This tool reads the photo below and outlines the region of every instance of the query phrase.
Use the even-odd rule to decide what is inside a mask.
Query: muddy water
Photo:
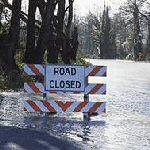
[[[94,117],[89,120],[83,120],[83,113],[72,114],[74,113],[64,114],[56,114],[52,116],[47,116],[44,114],[27,114],[22,111],[22,107],[21,105],[22,101],[32,98],[30,96],[21,92],[2,92],[1,94],[5,97],[1,103],[0,110],[0,126],[15,126],[21,128],[26,128],[35,130],[39,131],[43,131],[62,138],[67,139],[79,144],[82,149],[105,150],[150,150],[150,64],[146,63],[138,63],[126,61],[98,60],[88,60],[95,65],[108,65],[108,78],[90,78],[90,82],[107,83],[107,90],[108,92],[106,96],[100,96],[90,97],[90,101],[107,101],[107,113]],[[66,95],[60,95],[55,96],[51,95],[48,99],[58,99],[75,100],[82,101],[84,97],[74,97]],[[31,99],[42,99],[41,96],[35,96]]]

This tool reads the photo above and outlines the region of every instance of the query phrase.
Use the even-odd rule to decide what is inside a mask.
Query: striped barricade
[[[27,112],[50,112],[65,113],[76,112],[89,113],[93,113],[98,112],[96,113],[101,113],[106,111],[106,102],[69,102],[71,101],[67,102],[57,101],[52,100],[46,101],[35,101],[29,100],[31,101],[26,101],[23,103],[24,109]]]
[[[34,82],[33,81],[27,82],[24,83],[24,91],[25,93],[34,94],[38,94],[42,93],[49,94],[49,93],[62,94],[66,93],[67,94],[83,94],[87,96],[88,95],[105,95],[106,93],[106,84],[100,84],[88,83],[88,77],[94,76],[97,77],[106,77],[107,75],[107,67],[105,66],[90,66],[84,67],[84,73],[83,77],[85,78],[85,83],[84,92],[80,92],[60,91],[50,91],[46,90],[45,82],[46,80],[46,65],[34,64],[25,64],[24,67],[24,73],[29,76],[41,76],[42,80]],[[106,111],[106,102],[89,102],[88,100],[83,102],[74,102],[68,101],[70,102],[54,101],[55,100],[49,101],[36,101],[28,100],[30,101],[26,101],[23,103],[24,109],[25,111],[30,112],[34,112],[38,111],[43,112],[56,112],[60,113],[65,112],[63,113],[72,112],[76,112],[91,113],[96,112],[100,113]]]
[[[24,73],[30,76],[42,75],[45,76],[45,65],[33,64],[25,64],[23,70],[24,68]]]
[[[105,66],[86,66],[85,69],[85,77],[92,76],[106,77],[107,75],[107,67]],[[34,75],[32,76],[37,75],[41,75],[45,76],[45,65],[33,64],[25,64],[24,67],[24,71],[27,75],[31,76]]]
[[[39,82],[33,83],[35,82],[32,82],[28,83],[24,83],[24,92],[26,93],[33,94],[48,93],[46,94],[51,93],[61,93],[76,94],[84,94],[89,95],[87,94],[94,95],[105,95],[106,93],[106,84],[88,84],[85,89],[85,92],[71,92],[55,91],[47,91],[46,92],[45,87],[43,83],[37,83]]]
[[[87,94],[96,95],[105,95],[106,93],[106,84],[93,84],[91,83],[86,85],[85,90],[84,92],[69,92],[47,91],[46,92],[45,87],[43,83],[35,82],[36,83],[30,82],[26,83],[24,83],[24,91],[27,93],[31,94],[46,93],[60,93],[77,94],[84,94],[89,95]],[[88,77],[93,76],[106,77],[107,75],[107,67],[105,66],[86,66],[85,69],[85,79],[87,83],[88,81]],[[32,64],[25,64],[24,67],[24,73],[30,76],[43,75],[41,76],[45,77],[46,68],[45,70],[46,65]]]
[[[106,77],[107,75],[107,67],[105,66],[87,66],[89,67],[85,67],[85,77],[93,76]]]

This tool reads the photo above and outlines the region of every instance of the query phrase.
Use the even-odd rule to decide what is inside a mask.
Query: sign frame
[[[58,65],[60,64],[47,64],[45,67],[45,72],[44,83],[45,87],[44,85],[45,91],[56,92],[54,91],[63,92],[83,92],[84,94],[86,86],[85,77],[85,66],[79,65],[75,65],[67,64],[69,65],[63,64]],[[57,89],[51,90],[47,89],[47,68],[50,67],[52,66],[55,67],[55,66],[58,67],[56,66],[61,67],[61,66],[65,68],[67,67],[71,67],[69,68],[74,67],[82,67],[83,71],[84,70],[82,75],[84,76],[82,77],[83,79],[82,84],[83,82],[83,90],[69,90],[65,89],[67,90],[61,89],[63,90],[59,89],[61,90]],[[51,78],[50,76],[49,78]]]

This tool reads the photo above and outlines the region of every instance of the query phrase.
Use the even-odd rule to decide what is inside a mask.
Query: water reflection
[[[138,63],[130,63],[122,62],[118,63],[115,61],[104,61],[96,60],[92,62],[98,65],[107,65],[109,69],[107,81],[108,87],[108,94],[105,98],[103,97],[95,97],[90,100],[97,101],[103,100],[107,101],[107,115],[101,115],[94,117],[89,120],[84,120],[82,113],[57,114],[53,115],[37,114],[32,114],[24,113],[21,104],[24,100],[32,98],[30,96],[20,93],[16,93],[12,92],[3,94],[5,97],[1,103],[0,114],[0,125],[7,126],[16,126],[20,128],[32,128],[35,130],[44,131],[52,134],[58,136],[62,137],[66,139],[68,138],[80,144],[89,147],[83,149],[104,150],[120,150],[124,149],[126,150],[130,149],[137,150],[150,150],[150,82],[150,66],[145,63],[141,65]],[[82,96],[76,99],[82,102]],[[40,97],[33,96],[35,100],[39,99]],[[64,96],[59,99],[63,101]],[[99,80],[93,79],[97,83]],[[73,99],[67,97],[66,100]]]
[[[50,115],[46,113],[47,114],[42,114],[39,116],[28,116],[24,118],[24,122],[27,127],[30,128],[34,128],[38,130],[44,130],[46,131],[51,130],[54,134],[65,135],[70,138],[75,139],[79,141],[81,141],[85,143],[88,142],[92,142],[94,137],[93,133],[91,130],[92,128],[92,131],[95,126],[100,127],[105,126],[105,121],[96,120],[96,121],[91,120],[90,117],[80,114],[79,114],[77,118],[71,119],[69,119],[74,117],[70,115],[68,115],[71,118],[65,117],[63,115],[62,117],[57,114],[55,115]]]

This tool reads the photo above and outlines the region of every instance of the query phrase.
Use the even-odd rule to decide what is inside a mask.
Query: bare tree
[[[27,41],[25,55],[25,62],[28,63],[32,63],[34,59],[36,51],[35,53],[35,15],[37,4],[37,0],[29,0],[28,15],[27,30]]]
[[[73,15],[73,4],[74,0],[68,0],[68,6],[66,6],[66,0],[29,0],[28,14],[27,14],[22,11],[17,11],[16,19],[19,16],[26,24],[27,22],[27,39],[25,55],[25,62],[28,63],[43,63],[44,61],[44,55],[47,49],[47,59],[48,63],[57,63],[58,61],[58,54],[61,53],[62,59],[64,63],[69,64],[71,59],[75,59],[76,58],[72,56],[76,54],[78,43],[77,39],[78,35],[77,28],[75,28],[73,32],[71,31]],[[9,0],[2,0],[5,6],[6,7],[13,11],[13,5],[12,5],[7,1]],[[41,15],[42,20],[37,20],[35,19],[35,15],[37,7],[38,7]],[[36,40],[35,34],[36,35],[38,35],[37,42],[35,42]],[[16,28],[17,26],[21,24],[16,24]],[[58,9],[56,9],[56,6],[58,6]],[[14,32],[10,32],[10,36],[12,33]],[[71,36],[71,33],[75,35]],[[74,54],[71,54],[71,50],[72,52]],[[57,14],[55,13],[57,10]],[[13,15],[12,18],[14,17]],[[9,63],[12,64],[14,63]]]
[[[140,21],[141,15],[141,8],[143,7],[147,0],[127,0],[127,1],[126,5],[122,7],[122,11],[123,10],[125,14],[132,14],[132,17],[130,23],[134,24],[133,25],[133,39],[134,45],[133,52],[134,60],[139,60],[140,58],[140,53],[143,53],[142,48],[142,41],[141,28],[140,23],[141,19]]]
[[[8,44],[9,42],[8,55],[8,70],[16,69],[16,65],[15,60],[16,49],[18,48],[19,44],[19,40],[20,24],[20,18],[21,4],[21,0],[13,0],[12,7],[12,12],[11,25],[9,31],[9,36],[8,34],[9,39]]]
[[[37,63],[42,64],[44,60],[44,54],[46,49],[48,48],[48,49],[53,51],[54,45],[54,38],[53,34],[54,28],[54,13],[56,4],[56,0],[48,0],[46,4],[45,17],[43,19],[41,28],[39,37],[37,43],[35,57],[34,63]],[[51,58],[55,59],[54,57]]]
[[[71,28],[73,16],[73,1],[75,0],[69,0],[69,8],[68,6],[69,10],[68,19],[67,21],[66,30],[65,36],[66,34],[66,41],[64,49],[63,47],[62,55],[62,59],[65,64],[70,64],[71,57],[70,59],[71,55],[71,43],[72,45],[71,40]]]

